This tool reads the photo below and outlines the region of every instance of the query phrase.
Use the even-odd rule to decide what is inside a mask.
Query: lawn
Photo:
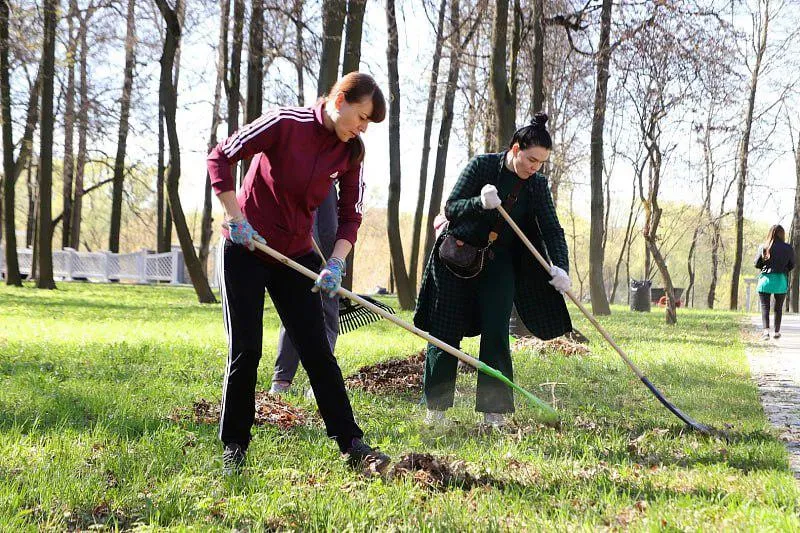
[[[474,408],[474,374],[460,374],[451,430],[428,430],[420,423],[424,412],[416,396],[350,392],[354,407],[368,440],[397,459],[408,452],[426,452],[455,463],[483,481],[477,487],[433,486],[410,475],[383,479],[349,471],[315,415],[309,424],[286,431],[271,425],[257,426],[243,477],[222,478],[217,427],[170,416],[200,399],[219,401],[226,354],[220,305],[197,305],[192,289],[60,283],[57,291],[0,287],[0,530],[67,530],[104,526],[112,529],[287,530],[484,530],[629,528],[636,530],[798,530],[799,490],[788,468],[786,451],[770,430],[748,370],[740,314],[680,309],[678,326],[665,326],[662,313],[634,314],[619,306],[601,321],[642,370],[680,408],[699,421],[730,431],[729,441],[688,432],[649,393],[587,322],[572,312],[576,324],[590,338],[591,355],[572,356],[524,351],[515,354],[516,382],[551,402],[553,396],[564,421],[559,429],[537,425],[535,412],[519,400],[511,429],[504,432],[481,430]],[[365,364],[412,355],[424,347],[423,341],[385,321],[341,336],[336,352],[346,377]],[[268,302],[259,388],[268,388],[278,327],[276,315]],[[294,391],[285,400],[313,414],[315,405],[302,396],[308,382],[302,372]],[[469,339],[463,348],[477,355],[477,340]]]

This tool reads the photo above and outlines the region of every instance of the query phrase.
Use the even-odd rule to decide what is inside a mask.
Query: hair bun
[[[546,124],[548,120],[548,115],[545,113],[540,111],[535,114],[531,123],[531,126],[538,129],[546,129]]]

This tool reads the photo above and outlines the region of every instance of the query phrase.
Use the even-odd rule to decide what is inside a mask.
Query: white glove
[[[495,209],[500,206],[502,202],[499,198],[497,189],[494,185],[488,184],[481,189],[480,197],[483,209],[487,210],[491,209]]]
[[[568,274],[564,270],[557,266],[553,265],[550,271],[552,278],[549,282],[554,288],[563,294],[563,293],[571,288],[571,281]]]

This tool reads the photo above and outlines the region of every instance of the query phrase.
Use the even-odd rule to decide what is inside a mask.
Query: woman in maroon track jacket
[[[302,364],[306,370],[327,431],[354,467],[368,461],[380,470],[390,463],[388,456],[362,442],[363,432],[356,424],[340,370],[326,337],[320,296],[311,290],[321,290],[324,296],[335,297],[345,270],[345,258],[354,245],[362,218],[364,187],[362,162],[365,149],[360,137],[370,122],[381,122],[385,116],[385,99],[373,78],[363,73],[350,73],[338,81],[326,96],[310,107],[283,107],[269,111],[216,146],[208,156],[207,164],[213,188],[225,210],[224,242],[220,249],[220,279],[225,327],[230,344],[223,388],[220,428],[225,473],[240,473],[251,437],[250,431],[254,421],[257,367],[261,356],[265,288],[292,342],[297,346]],[[319,261],[312,249],[313,212],[329,193],[332,181],[339,183],[338,229],[334,251],[315,282],[254,250],[253,239],[264,243],[309,268],[319,270]],[[241,187],[236,194],[231,167],[236,161],[253,157]]]

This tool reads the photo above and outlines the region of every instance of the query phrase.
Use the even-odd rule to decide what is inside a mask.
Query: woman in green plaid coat
[[[463,337],[481,335],[479,359],[513,380],[508,331],[509,320],[514,303],[524,324],[536,336],[542,339],[554,338],[572,330],[570,318],[561,292],[570,288],[567,244],[555,210],[546,177],[537,172],[550,155],[552,140],[546,128],[547,115],[539,112],[530,124],[516,131],[506,152],[475,156],[463,170],[445,205],[448,228],[437,240],[424,272],[414,320],[415,326],[458,348]],[[487,245],[490,232],[496,229],[500,215],[496,210],[519,182],[517,199],[509,213],[538,250],[554,264],[550,272],[543,268],[505,222],[500,227],[499,235],[490,247],[483,269],[478,276],[468,279],[456,276],[439,257],[440,245],[448,232],[460,240],[481,248]],[[444,411],[453,405],[458,359],[429,343],[427,350],[424,380],[424,391],[427,408],[426,422],[430,424],[445,423]],[[476,410],[484,413],[485,422],[498,427],[505,423],[505,415],[514,411],[512,390],[494,378],[478,374]]]

